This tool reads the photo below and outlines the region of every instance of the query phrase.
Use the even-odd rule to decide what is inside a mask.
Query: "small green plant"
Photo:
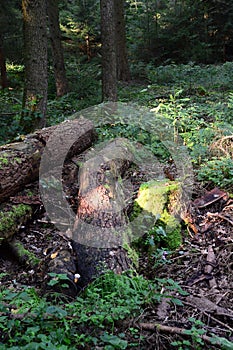
[[[195,348],[195,350],[201,350],[205,348],[205,342],[202,335],[206,335],[207,332],[205,328],[205,324],[200,320],[198,320],[192,317],[188,319],[190,323],[191,321],[191,328],[184,331],[184,334],[190,336],[190,341],[189,339],[185,339],[177,341],[172,342],[171,345],[175,347],[179,350],[191,350]],[[218,344],[218,348],[220,345],[222,350],[229,350],[233,349],[233,343],[224,338],[220,337],[217,336],[212,334],[212,335],[208,337],[209,340],[213,345]]]
[[[202,350],[205,345],[203,338],[202,340],[202,335],[207,333],[206,332],[205,328],[204,330],[205,325],[203,322],[194,318],[189,318],[189,322],[190,321],[192,325],[191,329],[185,330],[184,333],[188,335],[190,335],[191,340],[184,340],[172,342],[171,345],[174,346],[178,347],[179,350],[186,350],[193,349],[195,346],[195,350]]]
[[[122,350],[127,348],[128,344],[128,342],[127,341],[123,339],[124,335],[125,334],[121,334],[118,336],[111,334],[107,333],[109,332],[104,332],[103,335],[100,336],[100,340],[105,344],[104,348],[105,350],[122,349]]]
[[[51,278],[49,282],[48,281],[48,286],[54,287],[53,286],[59,285],[63,288],[67,288],[68,286],[68,284],[64,282],[70,281],[67,275],[65,274],[61,274],[50,272],[52,273],[48,273],[48,274]]]

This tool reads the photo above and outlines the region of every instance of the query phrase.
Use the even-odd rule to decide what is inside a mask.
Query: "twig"
[[[139,325],[138,325],[141,329],[151,331],[158,331],[185,336],[189,337],[192,336],[192,335],[186,332],[190,332],[190,329],[187,329],[169,326],[157,323],[139,323]],[[213,343],[213,338],[203,334],[198,336],[203,339],[206,342],[212,345],[213,345],[221,347],[222,345],[221,341],[217,341]]]
[[[233,221],[228,218],[220,213],[208,213],[208,216],[213,217],[217,217],[227,221],[228,222],[233,226]]]
[[[231,328],[228,324],[224,323],[221,321],[217,319],[208,313],[204,311],[204,313],[203,311],[204,315],[211,319],[225,328],[229,329],[232,333],[233,332],[233,328]]]
[[[224,216],[225,215],[218,214],[218,217],[222,219],[227,221],[228,222],[233,226],[233,221]]]

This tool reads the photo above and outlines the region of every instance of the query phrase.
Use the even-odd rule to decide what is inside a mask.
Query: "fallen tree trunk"
[[[67,139],[75,133],[75,142],[66,156],[69,158],[76,154],[80,153],[91,146],[95,136],[94,127],[90,121],[82,118],[71,121],[67,121],[59,125],[59,131],[57,131],[58,126],[49,127],[38,131],[33,134],[27,136],[24,141],[9,144],[0,147],[0,203],[21,190],[26,185],[38,179],[39,175],[40,160],[45,147],[50,136],[56,131],[56,139],[60,141],[55,153],[54,151],[50,158],[55,162],[58,158],[62,156],[62,141],[64,145]]]
[[[106,270],[110,269],[117,273],[121,273],[134,267],[132,261],[129,257],[126,248],[131,238],[131,233],[126,212],[123,187],[121,178],[134,159],[132,146],[126,139],[120,138],[107,144],[101,151],[99,149],[95,154],[91,154],[89,158],[80,169],[79,178],[78,210],[73,233],[73,246],[77,255],[78,271],[81,276],[79,283],[85,285],[91,281]]]

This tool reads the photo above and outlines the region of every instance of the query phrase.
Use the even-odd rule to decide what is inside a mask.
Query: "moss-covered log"
[[[35,267],[39,264],[40,260],[40,259],[35,256],[32,252],[25,248],[23,244],[19,241],[14,238],[9,242],[7,242],[8,246],[10,251],[19,262],[21,264],[27,265],[33,268],[34,267]]]
[[[33,134],[29,135],[22,141],[9,144],[0,147],[0,203],[21,190],[25,185],[38,179],[39,173],[40,162],[42,154],[49,138],[56,130],[56,136],[60,143],[55,152],[50,156],[55,162],[58,157],[61,157],[62,149],[61,139],[64,144],[75,132],[75,142],[66,156],[71,157],[75,154],[79,154],[92,144],[95,135],[93,125],[90,121],[83,118],[67,121],[59,125],[43,129],[38,131]]]
[[[4,206],[1,207],[0,218],[0,243],[6,240],[9,240],[13,235],[17,233],[20,227],[25,224],[31,218],[32,214],[32,209],[30,205],[20,204],[16,205],[9,205],[2,207]]]

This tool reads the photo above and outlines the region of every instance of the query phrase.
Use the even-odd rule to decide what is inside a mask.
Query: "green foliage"
[[[171,345],[175,347],[179,350],[189,350],[193,349],[202,350],[206,345],[202,336],[207,334],[207,330],[205,324],[201,321],[192,317],[189,318],[189,323],[191,324],[191,328],[184,331],[184,333],[190,336],[191,340],[185,340],[187,339],[172,342]],[[221,349],[229,350],[233,348],[232,347],[233,343],[224,338],[218,337],[213,334],[212,333],[209,337],[210,340],[213,345],[218,344],[219,348],[221,345]]]
[[[180,0],[174,2],[146,0],[138,1],[128,0],[127,16],[128,36],[130,52],[131,56],[137,56],[139,59],[147,62],[152,60],[158,64],[162,62],[187,62],[191,61],[209,63],[232,59],[232,52],[227,48],[232,46],[231,40],[233,28],[232,24],[233,12],[233,7],[230,0],[221,1],[221,4],[215,1],[205,2],[194,1],[188,0],[184,2]]]
[[[179,192],[179,184],[173,181],[169,182],[166,178],[165,180],[154,180],[144,183],[140,186],[138,198],[136,199],[136,203],[147,212],[153,214],[154,218],[155,225],[147,233],[148,237],[146,243],[150,242],[150,247],[154,247],[154,249],[161,248],[165,248],[169,250],[174,250],[178,248],[182,243],[181,226],[178,220],[172,215],[168,212],[167,208],[170,204],[170,200],[172,199],[175,194]],[[179,205],[176,203],[176,207]],[[138,211],[137,206],[136,209]]]
[[[99,62],[86,63],[76,62],[77,61],[67,64],[67,76],[69,80],[71,92],[60,98],[55,98],[55,87],[54,83],[50,86],[48,106],[47,109],[47,121],[48,125],[52,125],[57,124],[66,119],[70,117],[78,111],[83,109],[100,103],[101,101],[101,87],[100,82],[101,72]],[[74,76],[74,70],[76,73]]]
[[[67,288],[68,286],[68,284],[64,282],[68,282],[69,280],[68,276],[65,274],[59,274],[51,272],[51,273],[48,274],[51,278],[49,282],[48,281],[48,286],[50,286],[52,287],[56,285],[60,285],[63,288]]]
[[[171,291],[176,290],[181,296],[185,293],[176,282],[172,280],[160,279],[152,281],[146,279],[139,275],[135,275],[130,271],[122,275],[117,275],[110,271],[96,280],[81,294],[73,301],[65,304],[57,298],[55,303],[39,296],[34,288],[24,288],[17,293],[11,289],[0,290],[0,310],[1,314],[0,321],[0,350],[27,349],[48,349],[73,350],[78,348],[99,346],[105,349],[126,349],[129,344],[124,334],[115,334],[115,322],[124,320],[140,314],[145,306],[157,302],[163,297],[169,298],[173,303],[180,304],[179,298],[170,296]],[[7,317],[10,311],[13,317]],[[141,342],[140,338],[134,337],[137,345],[137,338]],[[159,292],[163,288],[163,295]],[[59,277],[52,275],[55,279]]]
[[[0,107],[1,111],[0,116],[0,145],[10,141],[20,133],[21,133],[20,118],[21,104],[22,106],[21,100],[21,96],[20,92],[16,91],[0,90]]]
[[[17,224],[18,221],[19,223],[20,218],[26,216],[30,217],[32,213],[32,209],[29,205],[19,204],[20,205],[16,205],[12,206],[11,210],[6,212],[0,212],[0,232],[1,238],[4,237],[4,232],[9,232],[14,229]]]
[[[223,188],[233,188],[233,160],[230,158],[226,158],[220,157],[222,158],[213,158],[200,166],[200,168],[198,172],[198,180],[206,182],[211,181],[214,185],[219,186]]]

